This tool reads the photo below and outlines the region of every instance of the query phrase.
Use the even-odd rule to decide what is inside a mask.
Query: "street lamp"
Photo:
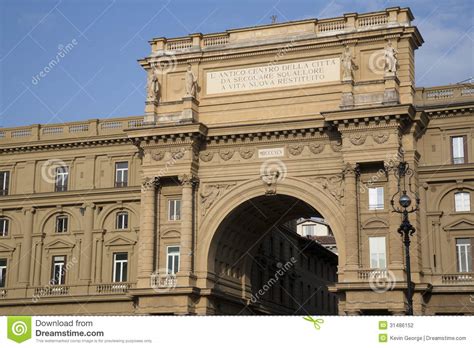
[[[407,288],[406,295],[408,308],[407,309],[407,315],[413,315],[413,285],[411,279],[410,254],[410,237],[415,233],[416,229],[411,224],[409,220],[409,214],[416,212],[419,208],[420,200],[417,193],[412,190],[412,179],[414,175],[414,171],[409,166],[407,162],[403,161],[398,164],[398,165],[394,173],[397,179],[398,190],[392,197],[390,202],[394,212],[402,214],[402,221],[400,226],[398,229],[398,233],[402,236],[405,252],[407,283]],[[410,208],[412,200],[409,194],[413,194],[415,198],[415,206]],[[395,204],[395,199],[398,195],[398,205]]]

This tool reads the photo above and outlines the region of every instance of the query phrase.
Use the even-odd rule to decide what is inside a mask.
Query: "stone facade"
[[[152,53],[139,61],[148,76],[145,116],[14,128],[0,130],[0,172],[9,172],[7,194],[0,197],[0,217],[8,221],[8,233],[0,239],[0,259],[6,262],[6,286],[0,289],[1,314],[24,313],[224,314],[229,313],[300,313],[302,308],[312,313],[332,313],[337,302],[339,315],[405,312],[404,292],[407,288],[402,243],[397,231],[401,217],[390,209],[390,198],[398,191],[394,168],[403,157],[415,172],[413,187],[421,197],[420,210],[409,218],[417,230],[412,241],[412,279],[415,284],[414,309],[416,314],[472,313],[474,282],[472,268],[459,273],[456,240],[474,238],[474,218],[472,210],[455,211],[454,193],[472,194],[474,187],[472,152],[474,88],[472,84],[416,89],[414,82],[414,52],[423,42],[409,9],[396,7],[368,14],[349,13],[337,18],[300,21],[229,30],[221,33],[172,39],[158,38],[151,40]],[[333,256],[313,242],[308,246],[284,227],[300,217],[323,216],[335,236],[339,256],[336,282]],[[252,295],[295,255],[305,256],[280,278],[279,295],[266,293],[260,301],[252,301]],[[382,270],[371,267],[370,237],[385,237],[386,265]],[[66,284],[49,284],[55,260],[65,255]],[[463,136],[464,162],[453,161],[452,138]],[[113,281],[120,266],[118,254],[127,254],[126,281]],[[370,210],[369,190],[383,187],[382,203]],[[170,247],[179,246],[179,268],[174,276],[166,273],[173,261]],[[128,163],[127,185],[117,179],[117,172],[122,162]],[[67,188],[58,184],[58,167],[68,169]],[[68,216],[68,230],[58,234],[58,216]],[[172,218],[175,200],[179,200],[179,219]],[[119,213],[127,212],[127,224],[118,223]],[[300,306],[309,299],[309,307]]]

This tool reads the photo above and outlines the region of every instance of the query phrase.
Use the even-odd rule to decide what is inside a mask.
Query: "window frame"
[[[54,285],[65,285],[66,281],[66,266],[67,256],[65,255],[53,255],[52,258],[51,279],[51,284]],[[59,281],[56,280],[56,274],[55,269],[56,271],[56,265],[60,265],[61,263],[55,260],[59,258],[63,258],[60,276],[58,279]]]
[[[68,233],[69,227],[69,216],[66,214],[60,214],[56,216],[55,227],[55,233],[61,234]],[[64,227],[64,222],[62,225],[62,230],[60,230],[59,226],[61,225],[59,224],[60,220],[65,221],[65,225]]]
[[[459,192],[455,192],[454,195],[454,211],[457,212],[461,213],[470,212],[471,210],[471,197],[470,192],[466,191],[461,191]],[[462,209],[458,210],[458,203],[456,197],[460,197],[464,196],[465,194],[467,197],[467,209]],[[461,198],[459,203],[463,203],[462,204],[464,208],[465,201],[465,198]]]
[[[8,267],[8,259],[6,258],[1,258],[0,261],[0,288],[6,288],[7,286]],[[3,266],[1,263],[3,260],[5,264]]]
[[[454,164],[464,164],[468,163],[468,154],[467,149],[468,151],[467,142],[467,136],[465,135],[455,135],[450,137],[450,143],[451,159],[451,163]],[[463,153],[462,162],[457,162],[455,161],[454,152],[454,139],[456,139],[457,138],[461,138],[462,140],[462,145],[463,143],[462,149]],[[462,157],[458,157],[456,158],[460,158]]]
[[[1,171],[0,172],[0,177],[3,173],[3,179],[0,180],[0,196],[7,196],[9,193],[10,175],[10,171],[3,170]]]
[[[302,232],[303,236],[315,236],[316,234],[316,225],[314,224],[303,224],[302,227]],[[310,228],[312,232],[311,234],[304,233],[306,228]]]
[[[455,238],[456,258],[456,269],[458,273],[469,273],[473,272],[473,249],[472,251],[474,238],[466,237]],[[459,246],[465,246],[464,250],[465,264],[466,270],[461,263],[461,254]],[[465,240],[469,242],[463,244],[459,243],[460,240]]]
[[[127,161],[119,161],[115,162],[115,187],[126,187],[128,186],[129,178],[129,162]],[[126,164],[126,168],[119,168],[117,167],[121,164]],[[119,172],[120,174],[121,179],[119,182]],[[124,181],[124,176],[126,176],[126,178]]]
[[[124,252],[120,251],[121,252],[114,252],[113,255],[113,259],[112,282],[115,283],[124,283],[128,281],[128,273],[129,269],[128,265],[129,261],[128,256],[128,252]],[[117,267],[119,264],[120,272],[120,280],[115,280],[117,279],[117,275],[116,273],[118,269]],[[117,260],[117,255],[125,255],[125,260]],[[124,269],[124,264],[125,266],[125,272]]]
[[[63,192],[68,191],[69,177],[69,166],[61,166],[56,168],[55,183],[55,192]],[[62,172],[61,171],[61,170],[66,170]]]
[[[171,274],[173,275],[177,274],[180,270],[180,255],[181,249],[179,245],[168,245],[166,251],[166,270],[167,274]],[[170,248],[177,248],[177,251],[170,252]],[[172,262],[173,269],[170,269],[170,256],[171,258]]]
[[[368,193],[368,210],[384,210],[385,208],[385,191],[384,186],[376,186],[374,187],[369,187],[367,191]],[[375,194],[376,200],[375,204],[371,204],[371,197],[373,197],[370,193],[374,191],[372,190],[375,190]],[[379,192],[381,189],[381,202],[379,202]]]
[[[388,262],[387,257],[387,240],[386,236],[370,236],[369,239],[369,268],[372,269],[387,269]],[[372,243],[375,240],[383,240],[383,252],[382,254],[379,250],[373,250]],[[380,267],[380,255],[384,255],[384,262],[386,264],[382,267]],[[374,265],[372,262],[373,258],[372,255],[376,253],[377,265]]]
[[[182,202],[181,198],[169,198],[168,201],[168,206],[167,213],[168,221],[180,221],[181,219],[181,204]],[[176,215],[176,210],[177,204],[179,201],[179,213],[180,214]],[[174,215],[171,214],[172,211],[171,206],[172,202],[176,202],[173,205],[173,209]]]
[[[2,222],[3,220],[4,223],[0,225],[0,237],[8,237],[9,233],[10,222],[8,218],[3,216],[1,217],[0,218],[0,222]]]
[[[129,227],[129,215],[128,211],[123,210],[116,213],[116,222],[115,226],[116,230],[127,230]],[[125,221],[121,221],[120,218],[121,216],[125,216],[126,217]],[[124,223],[124,226],[120,227],[120,222]]]

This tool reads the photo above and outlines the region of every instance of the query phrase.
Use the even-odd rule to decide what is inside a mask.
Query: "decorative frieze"
[[[202,216],[205,216],[211,207],[217,200],[219,198],[226,192],[236,185],[235,184],[225,183],[219,183],[217,184],[208,184],[203,188],[199,194],[200,197],[201,211]]]
[[[220,150],[219,151],[219,156],[225,161],[230,160],[233,156],[235,152],[235,150],[233,149],[225,148]]]
[[[291,144],[288,146],[288,150],[291,155],[296,156],[301,154],[304,148],[304,145],[302,144]]]

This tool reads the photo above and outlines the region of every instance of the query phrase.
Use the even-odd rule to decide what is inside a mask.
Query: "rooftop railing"
[[[442,86],[438,87],[422,88],[418,88],[416,91],[415,100],[415,104],[421,106],[429,105],[448,104],[454,104],[459,102],[463,102],[474,98],[474,84],[455,84],[457,85]]]

